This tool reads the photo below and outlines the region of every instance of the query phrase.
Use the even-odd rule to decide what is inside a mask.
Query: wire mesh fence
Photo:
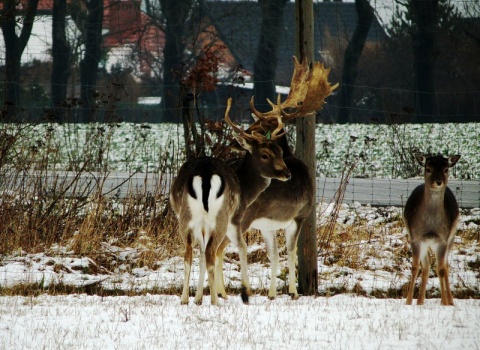
[[[293,69],[292,57],[295,53],[295,3],[287,2],[265,9],[256,1],[193,1],[185,8],[177,8],[175,12],[182,15],[170,18],[167,2],[163,10],[158,2],[131,0],[97,0],[88,8],[66,0],[64,12],[54,19],[53,0],[40,0],[30,19],[28,2],[8,3],[0,8],[4,21],[0,43],[0,64],[5,85],[1,88],[5,104],[20,107],[11,115],[9,107],[3,116],[9,120],[110,121],[159,122],[169,120],[169,112],[179,113],[179,104],[173,105],[168,101],[174,94],[195,95],[195,109],[206,119],[221,119],[227,96],[236,95],[242,118],[249,117],[243,113],[251,96],[257,94],[256,104],[266,104],[263,97],[273,98],[276,92],[286,95]],[[474,122],[479,120],[479,95],[478,66],[474,58],[478,56],[478,1],[440,1],[438,12],[432,11],[424,15],[432,16],[431,36],[425,41],[438,49],[430,60],[431,77],[420,77],[422,60],[417,60],[415,40],[421,40],[414,16],[414,2],[375,1],[369,4],[374,15],[361,45],[361,55],[349,57],[347,47],[354,39],[353,33],[363,30],[362,16],[354,2],[313,2],[314,48],[315,58],[331,68],[330,80],[341,84],[320,116],[327,122],[458,122]],[[96,11],[103,12],[103,17],[89,16],[88,25],[98,34],[87,37],[84,17]],[[6,28],[15,24],[24,33],[18,39]],[[345,74],[352,68],[358,73],[353,80],[345,80]],[[428,113],[420,111],[424,98],[430,102]],[[172,39],[182,45],[173,49],[168,45]],[[351,58],[359,60],[355,67],[349,67],[348,63]],[[90,58],[94,64],[86,69],[81,68]],[[16,40],[26,40],[17,46],[6,45]],[[348,95],[346,104],[340,101],[344,94]],[[14,47],[24,48],[22,52],[14,52]],[[273,25],[262,28],[262,21]],[[347,109],[348,117],[340,116]]]
[[[250,123],[249,101],[253,94],[261,107],[265,97],[287,96],[295,51],[295,4],[288,2],[268,12],[256,1],[193,1],[183,17],[172,18],[169,10],[152,1],[90,1],[88,7],[69,0],[62,15],[55,17],[52,0],[40,0],[36,13],[28,17],[30,2],[1,2],[0,70],[3,105],[0,117],[0,248],[0,287],[34,284],[39,288],[68,286],[82,290],[125,293],[148,291],[178,291],[183,279],[182,247],[168,203],[169,183],[185,157],[186,138],[180,121],[185,114],[196,121],[210,155],[220,155],[228,141],[224,128],[215,123],[223,118],[227,97],[234,97],[233,119]],[[347,50],[361,18],[353,2],[313,2],[315,58],[331,69],[329,81],[341,84],[318,115],[316,131],[316,154],[319,294],[327,294],[347,291],[378,296],[400,296],[409,274],[410,254],[400,212],[410,191],[421,182],[418,167],[411,155],[413,151],[462,155],[449,183],[462,209],[462,220],[450,261],[456,296],[479,296],[478,249],[480,193],[479,132],[480,68],[476,61],[479,51],[478,1],[442,2],[432,41],[439,47],[429,82],[436,86],[425,91],[415,50],[418,37],[411,7],[388,1],[370,2],[375,16],[369,28],[353,81],[344,80],[348,59]],[[248,233],[251,283],[254,291],[263,292],[269,288],[269,262],[259,232]],[[234,292],[241,286],[235,247],[230,247],[225,265],[226,285]],[[286,293],[286,265],[283,250],[278,288]],[[28,37],[23,52],[13,52],[9,42]],[[261,28],[264,22],[281,24],[270,34]],[[291,146],[295,145],[294,126],[286,126]],[[439,281],[430,278],[429,293],[435,295]],[[183,44],[178,52],[170,47],[172,38]],[[88,37],[85,21],[100,35]],[[273,48],[260,39],[265,36],[278,43]],[[347,167],[352,167],[351,177],[341,179]],[[14,26],[25,35],[12,36]],[[87,67],[87,61],[95,56],[97,62]],[[184,9],[176,7],[173,13],[181,14]],[[103,22],[94,15],[103,12]]]

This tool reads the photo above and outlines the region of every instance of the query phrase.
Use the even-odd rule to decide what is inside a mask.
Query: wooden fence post
[[[305,295],[317,295],[318,291],[317,241],[316,218],[316,205],[311,214],[305,219],[298,243],[298,277],[299,293]],[[296,0],[295,4],[296,28],[296,55],[300,62],[305,57],[311,65],[314,61],[313,34],[313,0]],[[310,117],[298,118],[296,125],[296,156],[305,162],[309,168],[314,179],[316,172],[315,141],[315,115]],[[315,198],[316,204],[316,181],[314,181],[314,190],[312,194]]]

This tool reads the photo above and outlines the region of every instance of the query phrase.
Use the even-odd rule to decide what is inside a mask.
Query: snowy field
[[[386,125],[359,124],[331,125],[318,124],[316,128],[317,177],[340,177],[345,169],[345,162],[356,162],[357,166],[351,177],[384,178],[403,178],[409,174],[404,167],[408,163],[403,157],[409,157],[414,149],[433,154],[461,154],[462,158],[452,171],[451,177],[459,179],[480,179],[480,164],[477,160],[480,149],[480,123],[466,124],[416,124]],[[182,124],[145,124],[120,123],[116,124],[35,124],[24,130],[29,144],[24,145],[20,143],[17,152],[28,152],[33,147],[49,156],[49,170],[67,170],[82,164],[95,148],[103,145],[102,156],[102,166],[113,172],[135,171],[144,172],[157,172],[167,169],[174,169],[184,161],[184,151],[183,128]],[[291,130],[287,132],[292,138],[290,144],[294,145],[295,130]],[[212,134],[210,138],[215,142],[216,136]],[[55,150],[55,154],[48,154],[50,150]],[[15,127],[13,124],[5,127]]]
[[[36,283],[40,286],[60,284],[75,286],[101,285],[104,289],[129,292],[138,296],[101,296],[81,294],[54,296],[43,294],[29,297],[17,296],[0,296],[0,349],[291,349],[480,349],[480,299],[455,299],[455,307],[441,307],[438,292],[438,280],[432,270],[427,289],[429,293],[425,306],[405,306],[405,298],[375,298],[358,294],[372,295],[373,291],[399,290],[409,279],[410,262],[405,234],[398,222],[401,208],[374,208],[367,206],[343,205],[338,221],[349,225],[364,220],[373,234],[369,241],[351,243],[363,247],[359,252],[350,252],[349,264],[325,263],[336,255],[334,246],[327,258],[319,255],[319,297],[304,297],[294,302],[285,294],[286,282],[279,274],[278,285],[279,295],[276,300],[269,300],[260,292],[268,288],[270,272],[268,261],[249,262],[249,270],[253,293],[249,306],[242,304],[240,297],[233,292],[216,307],[210,305],[210,297],[205,295],[201,306],[195,305],[191,296],[189,306],[181,306],[179,292],[174,295],[148,292],[161,287],[179,291],[183,281],[183,259],[179,256],[159,261],[155,269],[135,266],[143,246],[119,247],[113,241],[104,243],[104,252],[118,261],[118,269],[107,271],[91,258],[74,256],[66,247],[60,247],[36,254],[18,254],[3,258],[0,268],[0,286],[10,287],[24,283]],[[479,209],[463,212],[460,228],[450,259],[452,288],[454,293],[466,288],[478,296],[479,280],[478,265],[480,250],[477,240],[466,239],[466,233],[478,231]],[[226,284],[234,289],[239,287],[239,263],[231,256],[225,263]],[[263,244],[249,245],[249,259],[265,249]],[[198,259],[194,259],[191,286],[198,276]],[[287,264],[282,251],[281,262],[283,272]],[[349,246],[337,247],[347,254]],[[330,290],[344,290],[338,296]],[[230,254],[236,250],[229,247]]]
[[[284,296],[272,301],[260,296],[252,297],[250,305],[243,305],[238,297],[231,297],[218,307],[209,305],[209,298],[204,299],[204,305],[181,306],[179,296],[151,295],[136,297],[103,297],[82,295],[54,296],[41,295],[35,298],[23,297],[0,297],[0,343],[2,349],[99,349],[103,350],[126,349],[370,349],[480,349],[480,300],[455,300],[456,307],[442,307],[438,299],[430,299],[421,307],[404,305],[404,299],[377,299],[347,295],[328,297],[302,297],[295,302]]]

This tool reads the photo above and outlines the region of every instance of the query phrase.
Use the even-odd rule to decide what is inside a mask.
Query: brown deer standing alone
[[[218,305],[218,297],[216,287],[215,259],[218,247],[226,236],[239,247],[242,277],[242,299],[247,303],[250,290],[247,272],[247,263],[246,244],[242,234],[240,222],[245,210],[270,183],[271,179],[286,181],[290,179],[290,172],[284,162],[282,150],[274,141],[283,126],[282,122],[271,134],[269,139],[262,135],[254,133],[249,134],[232,123],[228,115],[231,107],[231,100],[229,98],[224,118],[234,129],[234,135],[238,143],[247,151],[247,155],[243,160],[240,172],[236,173],[222,161],[208,156],[188,161],[182,165],[170,191],[170,200],[179,222],[179,231],[186,246],[184,259],[185,265],[184,281],[181,304],[188,304],[189,294],[189,282],[192,260],[192,244],[198,243],[200,247],[200,273],[194,303],[202,304],[205,271],[207,271],[212,305]]]
[[[453,299],[450,288],[449,277],[448,255],[453,244],[459,218],[459,208],[453,193],[447,186],[449,168],[453,167],[460,159],[460,155],[450,156],[446,158],[441,155],[431,156],[425,156],[421,154],[415,154],[416,160],[424,169],[424,175],[425,183],[416,187],[406,202],[404,213],[404,222],[410,237],[412,252],[412,270],[406,302],[407,306],[412,304],[415,281],[419,272],[419,265],[421,261],[422,269],[421,282],[417,304],[424,305],[426,288],[430,267],[430,262],[428,254],[428,247],[435,252],[437,264],[437,272],[440,281],[441,301],[442,305],[453,305]]]

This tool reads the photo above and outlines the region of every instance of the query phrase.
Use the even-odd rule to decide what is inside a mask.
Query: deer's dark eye
[[[444,173],[446,173],[446,175],[449,171],[449,169],[447,168],[444,170]]]
[[[430,168],[426,168],[426,172],[429,173],[433,172],[432,171]]]
[[[263,160],[268,160],[268,156],[266,154],[262,154],[261,157]]]

